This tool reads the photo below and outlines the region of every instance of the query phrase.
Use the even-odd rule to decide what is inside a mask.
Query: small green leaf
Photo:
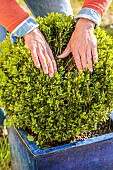
[[[34,137],[28,134],[27,139],[30,141],[34,141]]]

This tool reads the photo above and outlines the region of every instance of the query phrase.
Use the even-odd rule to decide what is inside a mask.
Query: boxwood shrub
[[[1,53],[0,54],[0,107],[4,107],[8,116],[9,124],[19,128],[28,129],[35,138],[36,142],[39,147],[50,146],[57,141],[58,143],[60,142],[73,140],[77,135],[83,132],[87,132],[97,128],[97,124],[102,123],[108,118],[108,115],[113,107],[113,41],[106,33],[99,28],[94,31],[98,41],[98,50],[99,58],[98,63],[94,63],[94,71],[92,72],[86,69],[85,71],[79,71],[76,69],[76,65],[73,60],[72,53],[67,59],[57,59],[57,55],[61,53],[65,48],[74,29],[76,24],[75,19],[70,16],[63,16],[65,15],[51,13],[46,18],[36,18],[40,29],[44,35],[52,50],[58,65],[58,72],[56,72],[54,78],[51,78],[43,73],[42,69],[37,69],[34,65],[28,49],[24,44],[24,39],[17,39],[16,44],[11,44],[9,36],[4,42],[0,44]]]

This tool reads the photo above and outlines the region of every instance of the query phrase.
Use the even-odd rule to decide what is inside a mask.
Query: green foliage
[[[4,136],[3,139],[1,136],[0,139],[0,170],[11,170],[10,165],[9,167],[10,163],[10,151],[8,142],[8,138]]]
[[[99,28],[94,31],[98,41],[98,50],[99,58],[98,63],[94,63],[94,70],[92,73],[87,70],[78,72],[78,71],[71,55],[66,60],[57,59],[57,55],[61,53],[65,48],[77,22],[72,17],[59,14],[55,15],[52,13],[43,19],[39,17],[37,21],[39,24],[40,29],[44,35],[52,50],[56,59],[58,66],[58,70],[53,79],[43,73],[42,69],[35,68],[29,50],[24,45],[23,39],[18,39],[15,44],[11,44],[9,37],[0,45],[1,52],[0,57],[0,98],[1,106],[4,107],[9,117],[9,124],[17,127],[18,128],[26,128],[31,130],[35,137],[37,133],[36,143],[41,147],[49,146],[56,141],[59,142],[71,140],[76,136],[82,132],[86,132],[91,130],[96,129],[98,123],[103,123],[103,121],[107,119],[108,114],[113,107],[113,48],[112,39],[101,30]]]

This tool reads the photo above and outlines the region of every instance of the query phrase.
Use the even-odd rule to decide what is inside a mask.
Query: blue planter
[[[75,142],[73,143],[60,146],[51,148],[49,149],[42,150],[37,147],[34,142],[31,142],[27,140],[27,132],[23,130],[18,130],[12,127],[8,130],[11,155],[12,169],[15,170],[113,170],[113,133],[111,133],[97,137],[88,139],[84,141]]]
[[[4,109],[2,108],[0,108],[0,127],[1,129],[5,118],[4,111]]]

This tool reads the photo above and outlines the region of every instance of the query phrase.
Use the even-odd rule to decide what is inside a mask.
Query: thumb
[[[56,57],[63,59],[61,58],[66,58],[69,54],[71,52],[70,49],[69,45],[68,45],[62,54],[61,54]]]

